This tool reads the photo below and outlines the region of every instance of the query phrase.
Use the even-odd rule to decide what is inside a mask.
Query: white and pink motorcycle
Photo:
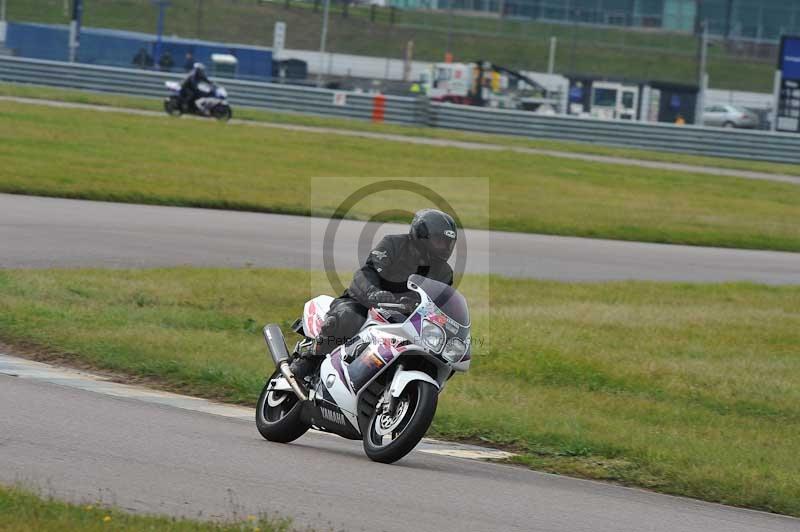
[[[311,427],[350,439],[362,440],[366,455],[375,462],[392,463],[407,455],[425,435],[435,415],[438,398],[447,381],[455,372],[468,370],[471,358],[470,319],[466,300],[457,290],[443,283],[413,274],[407,281],[408,288],[418,293],[421,302],[412,309],[400,304],[382,304],[369,310],[367,319],[359,334],[324,357],[316,372],[302,382],[293,375],[290,364],[301,348],[319,335],[325,316],[333,299],[329,296],[318,296],[305,304],[303,317],[292,328],[304,337],[290,356],[279,326],[273,323],[264,327],[264,336],[277,369],[264,386],[256,409],[256,425],[262,436],[270,441],[287,443],[299,438]]]

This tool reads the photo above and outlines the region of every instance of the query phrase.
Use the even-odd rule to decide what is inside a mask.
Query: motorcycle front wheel
[[[270,382],[281,375],[277,370],[267,381],[260,395],[257,405],[255,418],[258,431],[266,440],[282,443],[288,443],[302,436],[311,426],[301,421],[301,414],[302,406],[295,394],[290,391],[274,391],[270,389]]]
[[[363,444],[365,452],[371,460],[383,463],[392,463],[404,457],[419,443],[426,433],[434,417],[438,401],[438,389],[430,383],[422,381],[413,381],[408,384],[399,398],[393,414],[383,412],[383,401],[378,403],[370,419],[367,431],[364,435]]]
[[[220,121],[229,121],[232,117],[232,109],[227,105],[220,104],[211,109],[211,115],[215,118]]]

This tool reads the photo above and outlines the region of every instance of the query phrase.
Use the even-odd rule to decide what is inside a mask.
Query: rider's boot
[[[307,339],[299,342],[295,348],[296,357],[290,366],[292,372],[298,380],[303,381],[312,374],[320,360],[316,355],[316,341]]]

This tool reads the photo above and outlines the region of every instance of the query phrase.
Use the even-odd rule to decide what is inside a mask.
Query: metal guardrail
[[[713,156],[739,158],[787,163],[800,163],[800,135],[760,131],[673,125],[669,124],[602,120],[574,117],[532,115],[526,112],[447,105],[431,105],[429,126],[487,133],[509,134],[535,138],[574,141],[597,144]]]
[[[231,79],[219,79],[220,84],[229,90],[231,105],[362,119],[371,119],[376,115],[386,122],[406,124],[415,124],[419,122],[417,100],[413,98],[382,96],[376,100],[376,95],[338,91],[293,85],[254,82]],[[165,97],[168,93],[164,86],[164,81],[181,79],[180,75],[142,70],[6,57],[0,57],[0,81],[43,85],[153,97]]]
[[[376,119],[392,123],[409,124],[470,131],[579,142],[703,155],[740,158],[796,164],[800,163],[800,135],[767,132],[619,121],[610,121],[574,117],[537,115],[529,112],[483,108],[428,102],[421,98],[381,96],[281,84],[222,79],[220,83],[228,87],[232,105],[362,119]],[[179,79],[173,74],[119,68],[5,57],[0,57],[0,81],[44,85],[156,97],[165,97],[164,81]]]

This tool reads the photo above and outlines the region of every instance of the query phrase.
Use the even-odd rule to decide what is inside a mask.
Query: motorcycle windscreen
[[[455,289],[447,284],[414,274],[408,279],[421,288],[441,311],[453,320],[463,326],[470,326],[470,318],[466,299]]]

